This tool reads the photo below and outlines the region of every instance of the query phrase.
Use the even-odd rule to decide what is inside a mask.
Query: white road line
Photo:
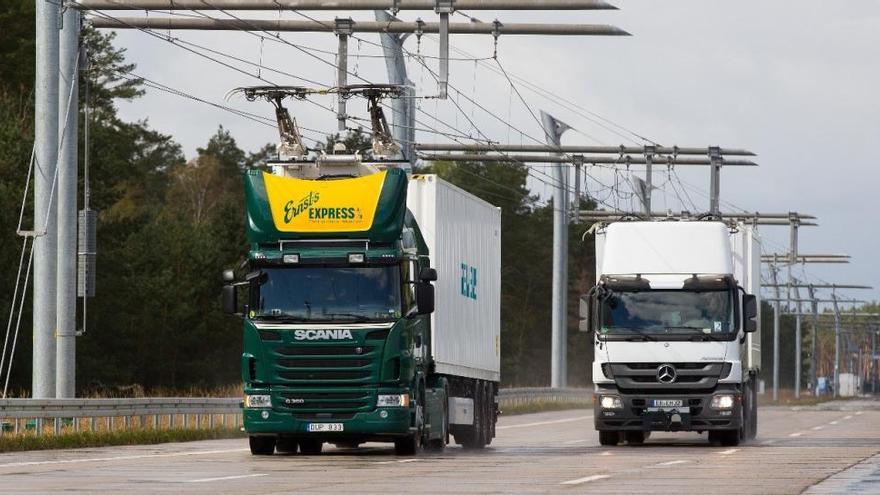
[[[848,415],[843,418],[844,420],[848,420],[853,418],[853,416],[852,415]]]
[[[566,481],[559,483],[562,485],[577,485],[593,481],[609,478],[609,475],[594,475],[572,480]]]
[[[717,452],[718,455],[727,455],[732,454],[740,450],[738,449],[728,449],[728,450]]]
[[[778,440],[774,439],[770,439],[772,440],[766,440],[762,442],[762,444],[767,445],[769,445],[774,443]]]
[[[563,442],[563,443],[568,445],[582,443],[589,441],[585,439],[581,439],[579,440],[574,440]]]
[[[184,482],[188,483],[200,483],[207,482],[222,481],[240,479],[266,476],[269,474],[263,473],[261,474],[257,474],[241,475],[220,477],[199,479],[193,480],[188,480]]]
[[[859,411],[855,412],[855,415],[862,415],[863,413],[863,411]]]
[[[246,447],[239,449],[234,449],[203,451],[180,452],[159,454],[127,455],[123,456],[72,459],[44,461],[32,461],[8,463],[0,464],[0,468],[9,467],[34,466],[45,465],[82,463],[93,462],[102,462],[143,459],[175,457],[206,455],[220,454],[250,451]]]
[[[839,422],[835,420],[828,423],[831,425],[837,425],[838,423]]]
[[[412,459],[392,460],[388,461],[384,461],[376,462],[375,464],[383,465],[387,464],[404,463],[418,462],[420,460],[414,458]]]
[[[694,461],[686,460],[672,460],[674,461],[669,461],[656,464],[648,467],[658,467],[669,466],[688,463],[692,462]]]
[[[604,451],[599,455],[604,456],[610,456],[615,455],[612,452],[608,451]]]
[[[495,428],[498,430],[505,429],[522,428],[547,425],[566,423],[586,420],[588,419],[592,419],[592,416],[579,416],[579,417],[556,420],[511,425],[499,426]]]
[[[793,433],[789,434],[789,437],[798,437],[804,434],[802,433],[804,432],[795,432],[797,433]]]
[[[823,428],[823,426],[816,426],[812,427],[812,430],[819,431],[817,430],[822,430]]]

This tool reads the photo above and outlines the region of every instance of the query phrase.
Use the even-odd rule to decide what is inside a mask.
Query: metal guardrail
[[[0,433],[15,433],[31,431],[37,434],[50,433],[58,434],[66,430],[110,431],[135,427],[170,428],[213,428],[218,426],[241,426],[241,398],[112,398],[108,399],[0,399]],[[550,403],[580,403],[587,405],[591,403],[592,393],[590,389],[516,388],[499,389],[498,401],[501,408]]]

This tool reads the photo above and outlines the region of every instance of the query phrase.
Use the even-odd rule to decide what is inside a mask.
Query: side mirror
[[[417,307],[417,314],[424,315],[433,313],[435,309],[435,298],[434,287],[429,283],[424,282],[415,284],[415,296]]]
[[[437,271],[433,268],[426,267],[421,269],[419,273],[419,277],[420,281],[425,282],[432,282],[437,281]]]
[[[749,333],[757,331],[757,323],[756,319],[758,315],[758,307],[756,295],[747,294],[743,294],[742,301],[743,328],[744,332]]]
[[[592,297],[588,294],[584,295],[581,295],[579,299],[579,310],[580,320],[578,326],[579,331],[589,333],[593,331],[592,304]]]
[[[229,283],[229,282],[233,282],[235,278],[234,273],[234,271],[230,269],[226,269],[228,270],[223,270],[222,274],[222,278],[224,282]]]
[[[236,286],[232,285],[224,285],[222,288],[222,297],[223,311],[227,314],[237,314],[237,299]]]

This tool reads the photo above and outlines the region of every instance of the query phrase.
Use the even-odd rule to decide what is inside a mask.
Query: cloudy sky
[[[633,33],[632,37],[551,37],[501,36],[495,62],[491,36],[454,36],[451,45],[463,51],[451,65],[452,101],[419,99],[418,127],[503,142],[531,144],[544,134],[531,113],[544,109],[575,128],[563,136],[563,144],[635,144],[641,136],[666,145],[739,147],[757,152],[758,168],[725,168],[722,173],[722,199],[727,206],[766,212],[796,211],[818,216],[819,227],[802,227],[801,253],[845,253],[854,256],[853,264],[798,268],[809,280],[880,286],[880,230],[877,225],[880,136],[880,2],[866,0],[831,2],[821,0],[761,1],[680,0],[663,2],[621,0],[613,3],[622,10],[603,12],[469,12],[453,17],[456,22],[480,21],[601,23],[615,25]],[[139,75],[207,100],[271,117],[271,107],[225,96],[233,87],[262,84],[305,84],[294,76],[333,86],[335,39],[331,34],[287,34],[283,43],[240,32],[119,32],[118,44],[127,49]],[[153,127],[175,137],[190,157],[221,125],[230,130],[243,148],[253,151],[276,138],[275,129],[210,106],[151,89],[143,99],[120,105],[123,118],[148,120]],[[672,175],[661,169],[656,178],[655,209],[707,209],[708,170],[680,167]],[[365,34],[350,43],[349,69],[371,82],[387,82],[377,35]],[[311,139],[336,129],[330,96],[292,105],[290,109]],[[591,169],[586,188],[606,203],[623,207],[633,204],[625,170],[618,173]],[[420,96],[436,96],[436,82],[419,61],[411,57],[407,68]],[[437,38],[425,35],[419,45],[413,37],[406,42],[406,50],[425,55],[424,64],[436,71]],[[764,228],[765,252],[787,251],[787,227]],[[551,189],[542,183],[550,169],[536,167],[531,187],[547,198]],[[448,136],[421,130],[416,139],[425,142],[451,142]],[[433,12],[403,12],[400,18],[434,20]],[[517,77],[516,87],[528,108],[499,72],[500,68]],[[324,20],[349,13],[308,11],[307,16]],[[880,300],[880,289],[847,294]],[[351,114],[366,116],[363,102],[352,100]],[[181,45],[239,69],[232,69],[186,50]],[[372,20],[371,12],[352,13],[353,19]],[[283,19],[304,19],[295,12],[283,12]],[[170,35],[178,40],[175,45],[157,37]],[[251,15],[278,18],[278,12]]]

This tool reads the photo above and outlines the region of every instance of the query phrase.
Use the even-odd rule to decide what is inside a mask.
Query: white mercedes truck
[[[597,284],[581,299],[581,330],[590,332],[595,351],[592,373],[595,386],[595,424],[602,445],[640,444],[654,431],[685,431],[708,432],[709,442],[730,446],[755,437],[757,426],[757,376],[760,366],[760,337],[759,308],[761,248],[759,235],[753,225],[734,221],[700,220],[670,220],[662,221],[625,221],[599,225],[595,232]]]

